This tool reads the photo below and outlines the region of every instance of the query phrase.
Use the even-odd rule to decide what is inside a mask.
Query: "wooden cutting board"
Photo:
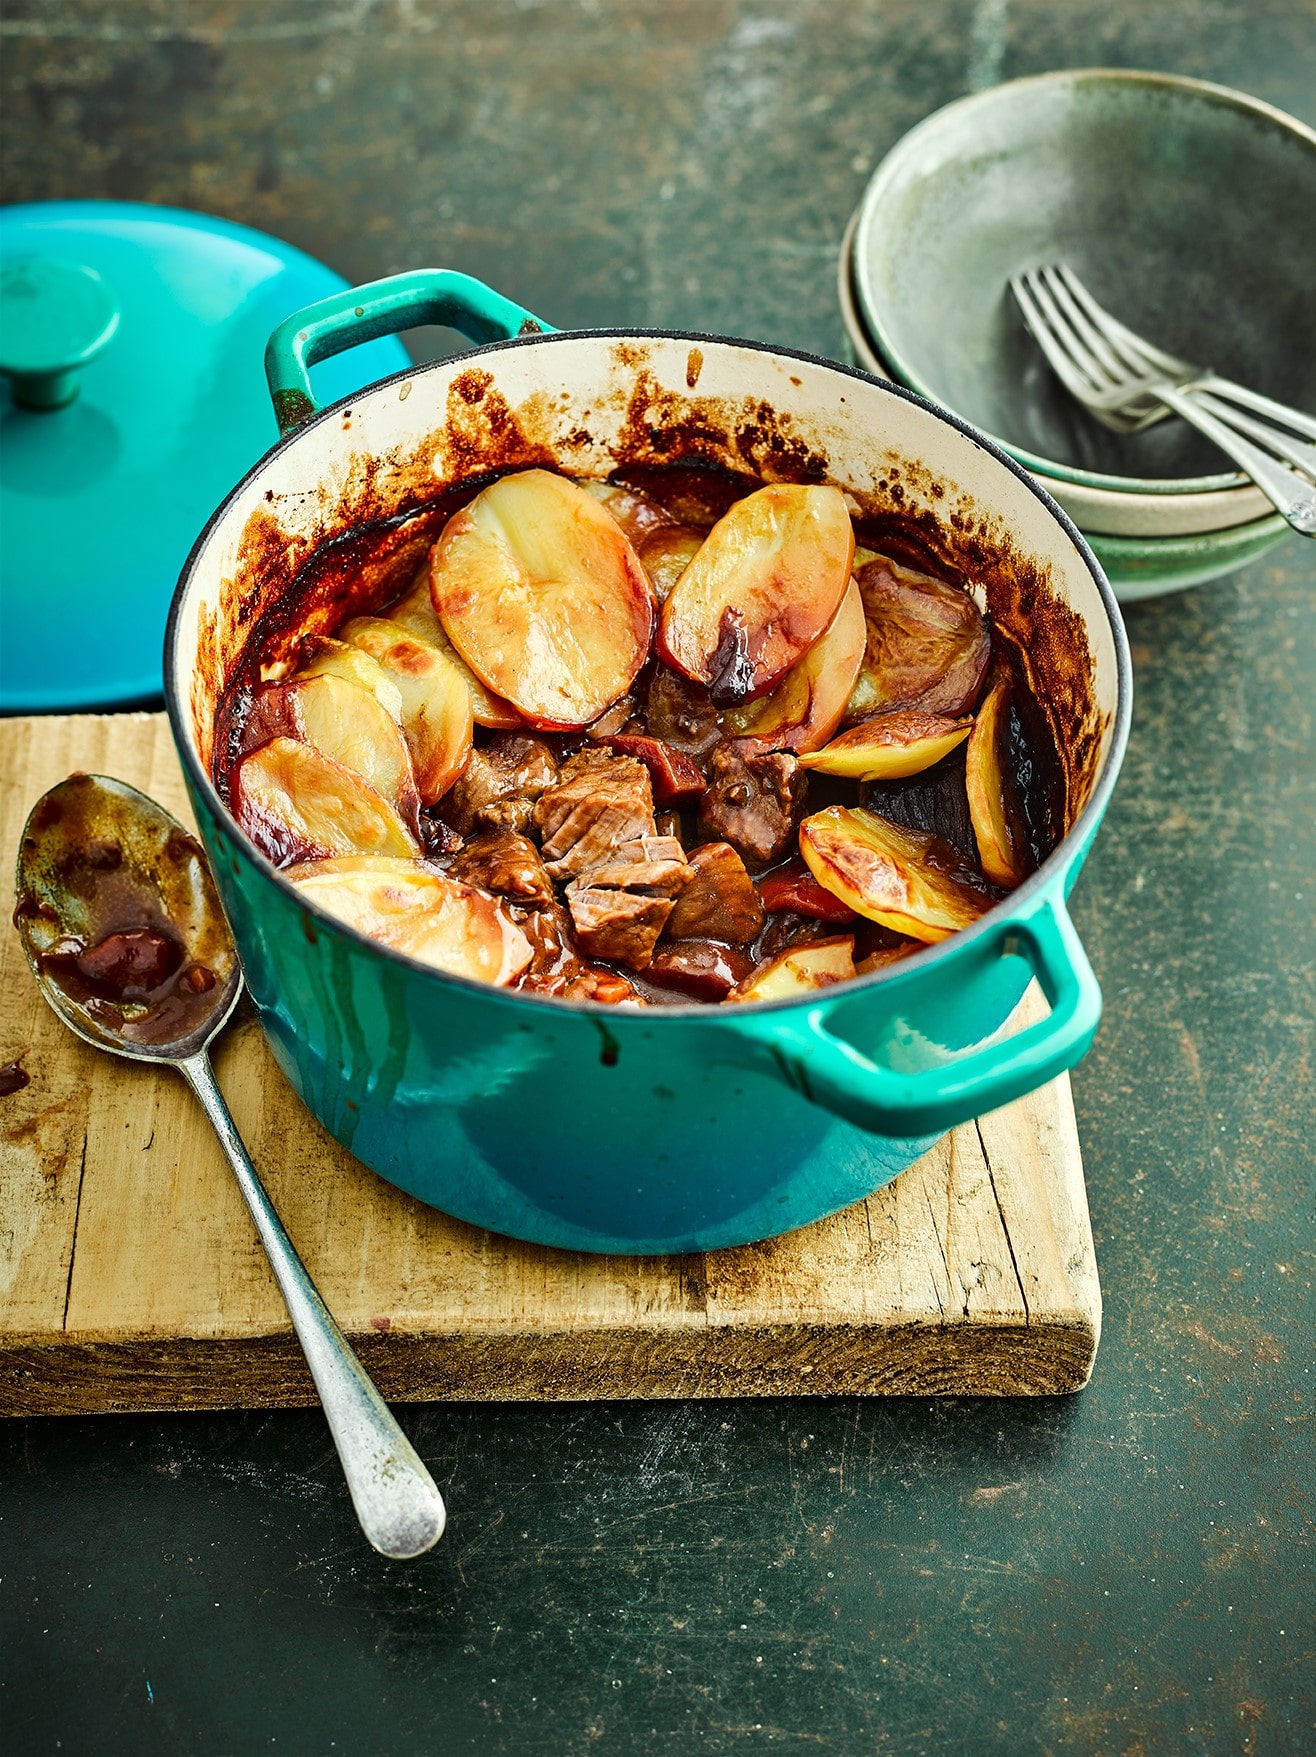
[[[1068,1080],[956,1130],[886,1189],[830,1219],[766,1244],[670,1258],[603,1258],[520,1244],[443,1216],[373,1176],[318,1127],[279,1074],[248,1012],[224,1033],[215,1064],[235,1118],[300,1254],[384,1394],[391,1399],[573,1399],[804,1394],[1046,1394],[1076,1391],[1089,1377],[1100,1330],[1100,1295]],[[113,775],[140,787],[186,821],[191,818],[164,716],[136,714],[0,721],[0,863],[6,896],[0,958],[0,1065],[20,1057],[31,1083],[0,1099],[0,1414],[43,1414],[305,1404],[316,1395],[238,1191],[195,1101],[175,1074],[126,1065],[75,1040],[41,1000],[8,917],[8,882],[26,812],[45,789],[78,768]]]

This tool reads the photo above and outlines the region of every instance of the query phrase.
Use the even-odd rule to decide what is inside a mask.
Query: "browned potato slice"
[[[342,922],[396,950],[447,973],[495,985],[509,984],[531,963],[531,943],[496,900],[484,892],[453,880],[420,860],[356,856],[324,860],[295,867],[286,874],[304,896]]]
[[[843,734],[821,749],[801,757],[801,766],[832,775],[865,780],[891,780],[917,774],[937,763],[971,734],[972,721],[908,712],[878,715]]]
[[[932,944],[969,925],[990,907],[991,899],[973,887],[967,872],[953,864],[953,850],[933,836],[897,825],[866,810],[833,806],[804,820],[800,828],[800,850],[818,882],[863,916],[908,937]]]
[[[855,974],[853,955],[854,940],[850,935],[812,941],[789,949],[761,967],[727,996],[727,1002],[776,1001],[794,999],[807,992],[853,978]]]
[[[858,586],[852,579],[835,617],[824,634],[768,695],[743,706],[724,711],[723,720],[729,732],[753,742],[756,750],[814,751],[824,745],[842,719],[865,653],[867,631]]]
[[[476,674],[538,728],[574,729],[588,725],[627,690],[648,657],[655,609],[653,594],[633,547],[611,515],[590,495],[571,482],[542,470],[527,470],[495,481],[449,521],[431,554],[431,586],[435,608],[452,643]]]
[[[965,779],[971,820],[983,870],[989,879],[1004,888],[1015,888],[1031,870],[1031,857],[1005,757],[1010,686],[1009,674],[1001,667],[995,674],[979,713],[967,746]]]
[[[715,700],[729,705],[767,692],[809,649],[834,619],[849,583],[854,537],[844,497],[836,487],[773,483],[737,501],[715,525],[663,605],[658,640],[659,655],[687,677],[710,687]]]
[[[318,636],[303,642],[302,659],[295,675],[300,678],[326,676],[338,678],[370,693],[396,724],[400,724],[402,713],[402,696],[397,684],[374,657],[340,639]]]
[[[956,718],[971,710],[981,689],[990,657],[990,637],[983,615],[968,592],[879,557],[856,570],[867,619],[867,648],[864,663],[847,709],[847,719],[860,721],[880,712],[909,709]]]
[[[388,619],[401,625],[442,652],[463,676],[471,697],[473,717],[476,723],[492,729],[511,730],[523,725],[521,717],[512,706],[489,690],[454,649],[433,607],[430,586],[430,565],[428,559],[406,594],[387,613]]]
[[[637,553],[659,601],[665,600],[705,540],[705,533],[693,527],[682,525],[668,525],[654,530],[637,544]]]
[[[245,756],[232,772],[231,803],[235,818],[260,850],[278,866],[336,855],[367,853],[404,857],[416,854],[416,843],[393,806],[355,771],[327,757],[307,743],[280,736]]]
[[[350,681],[336,669],[315,674],[300,674],[287,684],[268,686],[268,693],[284,699],[289,732],[333,761],[354,771],[397,807],[404,819],[413,822],[420,805],[410,757],[398,725],[374,693]]]
[[[401,729],[409,749],[421,798],[426,805],[438,802],[462,771],[472,748],[473,725],[471,695],[461,671],[436,647],[391,620],[367,617],[352,619],[341,631],[343,638],[378,661],[399,689],[402,704]]]

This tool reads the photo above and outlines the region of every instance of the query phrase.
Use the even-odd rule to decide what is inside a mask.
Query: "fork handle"
[[[1316,440],[1316,419],[1306,413],[1275,401],[1234,382],[1208,372],[1195,377],[1180,388],[1204,392],[1250,410],[1296,432]]]
[[[1244,470],[1294,529],[1305,536],[1316,536],[1316,486],[1285,465],[1278,462],[1236,431],[1199,406],[1189,395],[1166,382],[1149,387],[1157,398],[1208,437]]]
[[[376,1551],[401,1560],[424,1553],[442,1536],[446,1515],[440,1491],[360,1363],[325,1304],[289,1238],[251,1162],[216,1081],[205,1049],[176,1064],[196,1095],[218,1135],[272,1267],[320,1397],[361,1527]]]
[[[1274,425],[1246,413],[1240,408],[1194,386],[1180,387],[1195,400],[1200,407],[1246,437],[1254,439],[1281,460],[1295,466],[1316,484],[1316,446],[1299,439],[1293,432],[1282,431]]]

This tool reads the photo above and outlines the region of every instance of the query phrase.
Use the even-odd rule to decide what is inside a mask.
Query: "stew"
[[[968,926],[1025,878],[1058,841],[1064,813],[1059,763],[1016,650],[965,583],[925,572],[856,524],[842,489],[827,485],[757,484],[707,469],[653,466],[581,482],[537,468],[504,475],[470,491],[448,516],[419,573],[399,598],[303,638],[233,708],[217,778],[240,827],[308,900],[381,943],[456,975],[563,999],[635,1005],[780,1000],[876,970]]]

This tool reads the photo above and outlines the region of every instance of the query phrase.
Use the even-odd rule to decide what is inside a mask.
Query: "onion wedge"
[[[869,811],[833,806],[803,821],[800,828],[800,849],[817,881],[859,914],[907,937],[932,944],[973,923],[991,906],[991,899],[971,883],[972,875],[960,864],[952,849],[933,835],[899,826]]]

